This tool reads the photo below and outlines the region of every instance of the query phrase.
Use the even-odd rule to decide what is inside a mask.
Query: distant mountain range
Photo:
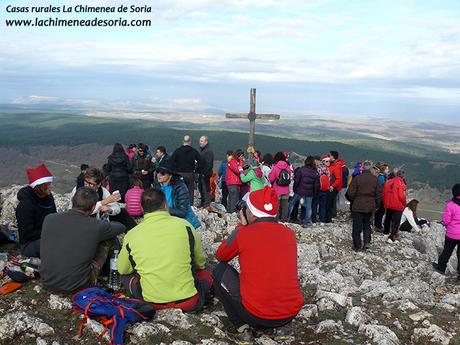
[[[114,111],[43,109],[25,109],[21,106],[0,109],[0,149],[6,150],[0,160],[0,185],[9,185],[12,181],[5,174],[23,182],[25,165],[44,160],[55,162],[69,170],[69,180],[60,187],[65,190],[78,171],[68,167],[88,162],[102,166],[115,142],[128,143],[144,142],[153,147],[164,144],[169,152],[180,146],[184,134],[192,135],[196,147],[199,135],[208,134],[217,159],[222,159],[228,149],[246,148],[248,121],[226,120],[223,115],[213,115],[201,113],[165,113]],[[314,154],[323,154],[333,149],[338,150],[351,168],[357,161],[368,159],[386,161],[393,167],[405,166],[408,182],[427,183],[431,186],[443,189],[449,188],[458,181],[458,173],[460,165],[459,141],[460,132],[456,126],[439,127],[439,124],[398,122],[382,119],[376,122],[371,119],[340,120],[308,117],[302,120],[284,119],[277,122],[259,122],[256,126],[256,147],[263,152],[290,151],[303,155]]]

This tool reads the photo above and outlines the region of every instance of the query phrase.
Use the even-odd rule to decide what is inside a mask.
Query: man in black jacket
[[[191,146],[191,138],[189,135],[185,135],[183,141],[183,145],[174,151],[172,158],[173,165],[175,170],[178,174],[182,176],[187,186],[189,192],[190,200],[190,204],[193,205],[194,201],[195,178],[198,166],[199,167],[201,158],[199,152]]]
[[[48,216],[44,222],[41,243],[41,265],[40,274],[44,284],[49,289],[56,292],[73,292],[96,284],[97,278],[111,250],[117,245],[116,236],[124,232],[126,228],[122,223],[101,221],[90,216],[96,205],[99,196],[93,188],[83,187],[78,189],[72,199],[73,208],[69,211]]]
[[[201,201],[200,207],[208,207],[211,201],[210,190],[210,179],[212,175],[213,169],[214,159],[214,155],[212,150],[209,144],[208,136],[202,136],[199,141],[200,149],[200,154],[201,158],[200,163],[199,189],[200,193]]]
[[[56,213],[56,207],[53,196],[51,192],[53,177],[45,165],[42,164],[34,168],[30,168],[26,170],[28,177],[29,185],[20,189],[17,195],[19,203],[16,209],[16,218],[18,223],[19,239],[22,255],[30,257],[39,257],[40,253],[40,241],[43,222],[46,216],[52,213]]]

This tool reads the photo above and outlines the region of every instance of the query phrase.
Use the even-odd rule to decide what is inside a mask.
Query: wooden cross
[[[249,119],[250,124],[249,129],[249,139],[248,152],[253,151],[255,143],[255,123],[256,119],[273,120],[279,120],[281,115],[275,114],[256,114],[256,89],[251,87],[250,92],[250,109],[249,113],[243,113],[235,114],[227,113],[225,118],[232,119],[241,119],[245,118]]]

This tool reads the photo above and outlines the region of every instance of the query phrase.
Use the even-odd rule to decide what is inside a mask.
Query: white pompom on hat
[[[278,198],[276,192],[271,188],[267,186],[263,189],[258,190],[247,194],[244,198],[247,204],[248,209],[250,210],[253,215],[259,218],[268,217],[276,217],[278,210]]]
[[[48,169],[45,164],[41,164],[36,167],[26,169],[27,176],[28,176],[29,185],[33,188],[37,186],[45,183],[49,183],[53,181],[53,177],[51,173]]]

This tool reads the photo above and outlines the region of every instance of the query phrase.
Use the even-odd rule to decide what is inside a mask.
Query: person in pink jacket
[[[141,198],[144,191],[142,188],[142,181],[136,177],[133,181],[133,187],[127,191],[125,196],[126,208],[128,214],[134,217],[142,217],[144,213],[141,204]]]
[[[278,218],[282,221],[288,221],[288,215],[289,186],[292,179],[292,169],[290,164],[286,161],[286,157],[283,152],[279,152],[275,154],[274,160],[274,164],[268,176],[273,189],[276,193],[279,199],[279,203]]]
[[[446,228],[445,242],[443,250],[438,259],[438,263],[433,263],[433,267],[438,273],[445,274],[446,266],[455,247],[457,247],[457,259],[458,261],[457,270],[459,274],[457,278],[457,283],[460,283],[460,184],[455,184],[452,189],[453,198],[446,205],[442,218],[442,222]]]

